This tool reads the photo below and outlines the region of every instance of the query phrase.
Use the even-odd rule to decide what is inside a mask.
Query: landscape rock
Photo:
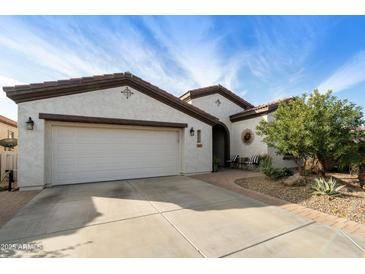
[[[295,175],[286,178],[282,180],[282,184],[284,184],[286,186],[301,186],[306,185],[306,181],[305,178],[298,173],[293,174]]]

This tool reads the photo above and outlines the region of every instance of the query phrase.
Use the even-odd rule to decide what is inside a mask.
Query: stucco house
[[[4,116],[0,115],[0,140],[9,138],[14,139],[14,138],[17,139],[18,137],[17,122]],[[1,146],[0,147],[0,153],[4,151],[16,151],[17,149],[17,147],[13,148],[8,148]]]
[[[255,133],[256,124],[262,119],[272,119],[272,113],[277,107],[278,103],[254,106],[227,89],[219,85],[188,91],[179,98],[127,72],[11,87],[4,87],[7,96],[18,104],[19,143],[18,170],[18,184],[21,190],[42,188],[47,186],[171,175],[211,172],[213,155],[219,158],[222,165],[236,153],[243,157],[267,153],[273,156],[275,165],[280,166],[284,165],[289,166],[294,163],[284,160],[267,147]],[[253,133],[250,142],[243,142],[243,132]]]

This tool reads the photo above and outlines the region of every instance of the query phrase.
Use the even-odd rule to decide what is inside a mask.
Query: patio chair
[[[244,165],[251,166],[258,166],[259,164],[259,155],[253,155],[249,158],[247,158],[247,160],[243,162]]]
[[[241,157],[239,162],[239,166],[242,170],[245,166],[245,163],[249,161],[251,159],[248,157]]]
[[[236,167],[237,169],[239,162],[239,155],[237,154],[238,155],[234,155],[234,156],[231,160],[227,160],[226,163],[227,163],[229,167]]]

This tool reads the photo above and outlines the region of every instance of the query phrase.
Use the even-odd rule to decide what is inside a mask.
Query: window
[[[13,132],[9,130],[8,131],[8,138],[9,138],[13,139],[14,137],[14,132]]]
[[[201,130],[197,130],[197,143],[200,144],[201,142]]]

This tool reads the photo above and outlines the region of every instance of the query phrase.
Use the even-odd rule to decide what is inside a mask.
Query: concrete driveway
[[[279,208],[270,206],[244,196],[198,180],[182,176],[170,177],[63,186],[43,190],[37,196],[0,230],[1,256],[6,257],[360,257],[364,255],[362,241],[350,237],[344,233],[299,217]]]

